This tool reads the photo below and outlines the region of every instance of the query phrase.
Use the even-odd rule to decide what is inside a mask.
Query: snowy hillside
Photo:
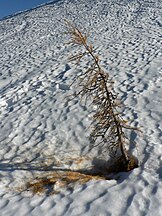
[[[92,216],[136,216],[153,215],[160,216],[162,209],[162,77],[162,0],[156,0],[79,0],[55,0],[49,4],[0,20],[0,163],[0,216],[44,215],[69,216],[79,215]],[[84,69],[87,65],[83,63],[77,68],[67,61],[70,53],[76,52],[78,48],[69,46],[67,37],[64,33],[64,19],[74,22],[82,29],[89,33],[89,40],[94,46],[101,59],[101,63],[115,82],[115,89],[119,97],[126,106],[124,113],[125,119],[129,120],[131,126],[139,126],[143,133],[139,137],[133,132],[127,135],[137,143],[137,147],[131,144],[132,153],[140,160],[140,167],[128,173],[118,173],[113,180],[93,180],[83,184],[79,184],[69,190],[64,189],[57,194],[49,196],[45,193],[38,195],[33,194],[29,191],[20,192],[19,188],[23,187],[30,180],[50,174],[57,169],[65,169],[76,170],[104,164],[109,159],[106,154],[102,155],[100,149],[89,150],[88,127],[91,121],[89,113],[90,109],[82,104],[76,99],[72,101],[68,101],[68,95],[76,91],[70,84],[75,81],[80,69]]]

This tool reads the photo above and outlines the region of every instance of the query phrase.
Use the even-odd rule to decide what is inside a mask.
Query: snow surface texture
[[[66,0],[64,1],[57,1],[17,15],[4,19],[0,21],[0,149],[0,216],[47,215],[66,216],[83,215],[90,216],[129,215],[133,216],[152,215],[160,216],[162,211],[162,114],[161,110],[162,102],[162,0],[131,0]],[[75,90],[70,85],[76,78],[79,71],[87,66],[83,62],[79,69],[74,67],[67,61],[70,52],[75,52],[79,48],[71,48],[65,43],[67,39],[64,33],[64,18],[75,22],[83,29],[90,33],[90,40],[96,48],[101,58],[101,63],[115,81],[115,88],[122,100],[127,105],[124,112],[125,118],[129,120],[132,126],[140,126],[143,132],[142,136],[137,136],[133,132],[129,134],[130,138],[137,142],[138,146],[132,150],[141,162],[141,166],[131,172],[118,174],[118,180],[104,181],[91,181],[84,185],[79,185],[73,190],[50,196],[30,195],[26,192],[22,193],[14,192],[15,188],[36,175],[45,174],[47,166],[51,170],[58,164],[65,168],[78,169],[90,165],[95,156],[100,158],[100,150],[96,149],[89,153],[87,133],[85,130],[90,123],[89,110],[76,99],[70,103],[66,97]],[[82,156],[90,158],[79,164],[74,161],[67,158],[78,158]]]

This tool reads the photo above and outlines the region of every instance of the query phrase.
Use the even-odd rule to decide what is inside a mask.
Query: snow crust
[[[162,211],[162,114],[161,110],[162,102],[162,2],[158,0],[147,1],[143,0],[92,0],[67,0],[57,1],[14,16],[0,21],[0,150],[0,216],[41,215],[72,216],[76,215],[97,216],[122,215],[126,216],[153,215],[160,216]],[[88,132],[86,130],[90,123],[89,108],[80,103],[77,99],[69,101],[67,96],[76,90],[70,85],[75,80],[79,71],[87,66],[83,61],[79,68],[74,67],[67,60],[70,53],[79,49],[70,47],[66,43],[68,38],[65,34],[64,19],[73,21],[90,35],[89,40],[97,48],[97,52],[100,56],[102,65],[108,72],[115,82],[115,89],[119,96],[126,106],[123,114],[130,122],[132,126],[139,126],[144,133],[139,137],[133,132],[127,135],[137,143],[136,147],[131,144],[132,150],[140,161],[140,167],[128,173],[119,173],[114,180],[91,181],[83,185],[79,185],[71,191],[67,190],[52,196],[40,195],[32,195],[27,192],[19,193],[14,189],[37,175],[41,176],[47,172],[46,167],[50,168],[50,172],[59,165],[64,168],[77,169],[92,165],[98,158],[106,161],[108,158],[100,155],[100,149],[89,150]],[[83,162],[79,164],[75,162],[75,158],[84,157]]]

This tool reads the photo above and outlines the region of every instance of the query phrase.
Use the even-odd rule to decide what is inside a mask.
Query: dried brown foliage
[[[77,96],[83,97],[87,100],[91,99],[92,103],[96,108],[95,112],[93,116],[93,129],[90,136],[93,141],[93,145],[95,146],[99,145],[105,147],[109,150],[111,156],[116,156],[118,151],[122,157],[126,167],[131,163],[131,158],[128,152],[125,147],[128,139],[125,134],[125,129],[129,129],[136,130],[136,128],[133,128],[127,125],[121,114],[121,105],[114,90],[113,83],[109,76],[109,74],[102,69],[100,65],[100,61],[99,56],[95,54],[95,51],[93,45],[87,42],[87,35],[82,33],[75,25],[67,21],[66,22],[67,34],[70,35],[70,39],[69,44],[80,46],[81,50],[77,54],[70,56],[70,61],[74,61],[78,65],[82,59],[90,61],[90,65],[79,75],[77,88],[78,88]],[[131,168],[137,167],[137,163]]]
[[[60,193],[61,190],[66,189],[71,189],[75,187],[75,185],[80,185],[85,184],[90,181],[93,180],[97,181],[98,180],[106,180],[106,177],[96,176],[84,174],[78,172],[70,171],[56,171],[58,172],[54,172],[43,177],[40,177],[36,179],[30,181],[26,184],[25,188],[20,190],[21,192],[26,190],[30,191],[34,194],[41,194],[39,195],[46,193],[47,195],[51,195],[55,194]]]

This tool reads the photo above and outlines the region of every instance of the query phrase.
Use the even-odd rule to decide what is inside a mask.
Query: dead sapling
[[[128,126],[126,121],[123,119],[121,111],[121,104],[118,99],[114,89],[113,82],[110,78],[108,73],[104,71],[100,64],[99,56],[95,54],[95,50],[92,44],[87,43],[87,35],[82,33],[75,25],[67,21],[66,20],[66,25],[67,33],[70,37],[69,44],[79,46],[79,51],[74,55],[70,56],[70,61],[74,61],[78,67],[81,60],[85,61],[89,61],[89,66],[81,71],[81,72],[78,76],[77,91],[76,95],[91,101],[95,108],[92,124],[93,128],[90,135],[91,140],[93,140],[93,146],[99,146],[102,148],[109,150],[109,154],[114,158],[119,158],[115,162],[115,167],[111,167],[109,171],[115,172],[122,171],[128,171],[138,167],[138,163],[136,158],[130,154],[126,148],[126,146],[128,143],[128,139],[125,133],[125,129],[138,130],[135,128]]]

